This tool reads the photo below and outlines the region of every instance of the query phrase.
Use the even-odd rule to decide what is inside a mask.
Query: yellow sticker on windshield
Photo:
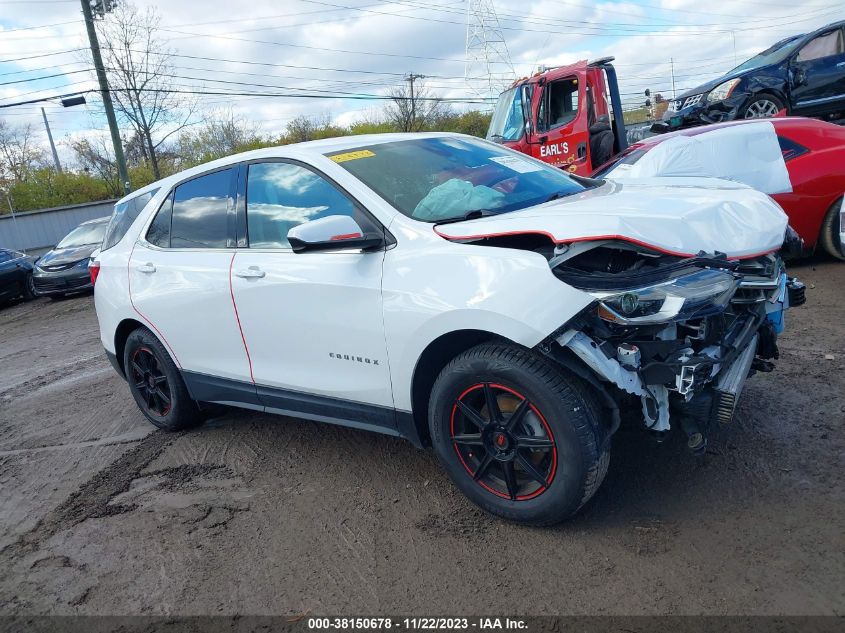
[[[375,156],[374,152],[367,150],[361,150],[334,155],[329,157],[333,162],[339,163],[369,157]]]

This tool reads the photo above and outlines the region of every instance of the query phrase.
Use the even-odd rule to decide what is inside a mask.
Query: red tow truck
[[[500,95],[486,136],[488,140],[501,143],[509,147],[582,176],[590,176],[595,169],[628,147],[616,72],[612,64],[613,56],[590,62],[580,61],[575,64],[543,70],[530,77],[517,80],[511,87]]]

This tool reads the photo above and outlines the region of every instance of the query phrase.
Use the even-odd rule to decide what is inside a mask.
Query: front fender
[[[589,304],[592,297],[563,283],[554,276],[545,257],[532,251],[453,243],[435,237],[413,247],[389,250],[385,258],[383,283],[384,319],[395,406],[403,410],[411,410],[411,387],[414,369],[421,355],[431,342],[446,334],[460,330],[480,330],[503,337],[526,347],[533,347]]]

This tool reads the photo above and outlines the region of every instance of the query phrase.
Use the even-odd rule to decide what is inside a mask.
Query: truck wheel
[[[845,245],[842,244],[840,233],[843,228],[841,225],[842,217],[841,213],[842,197],[831,206],[824,219],[819,236],[819,242],[826,252],[833,257],[841,260],[845,260]]]
[[[158,339],[147,328],[138,328],[131,333],[127,339],[124,351],[124,366],[130,390],[138,406],[149,421],[159,428],[170,431],[177,431],[202,423],[202,416],[196,404],[191,398],[178,369]]]
[[[429,409],[429,425],[435,453],[450,477],[469,499],[486,511],[512,521],[541,526],[555,524],[575,514],[594,494],[605,476],[609,461],[609,451],[591,393],[577,378],[568,376],[544,358],[517,346],[497,343],[480,345],[461,354],[442,370],[433,387]]]
[[[771,118],[784,108],[783,102],[773,95],[766,93],[762,93],[751,97],[744,109],[743,118],[747,119],[760,118]]]

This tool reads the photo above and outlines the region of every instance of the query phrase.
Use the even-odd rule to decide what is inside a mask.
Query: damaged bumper
[[[777,336],[783,330],[785,309],[804,303],[804,285],[786,275],[779,256],[772,254],[740,262],[712,256],[665,262],[658,266],[632,265],[630,270],[605,275],[585,274],[574,257],[554,271],[556,275],[590,293],[596,301],[544,343],[540,349],[570,368],[577,363],[594,385],[602,387],[620,410],[637,413],[647,428],[661,435],[677,424],[687,433],[689,449],[702,452],[711,423],[729,424],[747,377],[757,371],[771,371],[778,355]],[[632,285],[637,278],[642,285]]]

